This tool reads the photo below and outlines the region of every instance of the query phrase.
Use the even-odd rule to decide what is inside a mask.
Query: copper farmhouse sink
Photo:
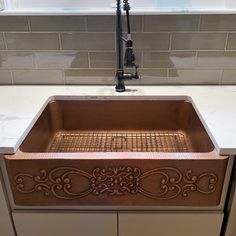
[[[187,100],[131,100],[106,99],[80,100],[66,100],[60,99],[49,102],[21,145],[16,154],[12,155],[5,155],[6,164],[13,197],[15,204],[21,206],[161,206],[219,206],[228,161],[228,157],[219,156],[192,104]]]

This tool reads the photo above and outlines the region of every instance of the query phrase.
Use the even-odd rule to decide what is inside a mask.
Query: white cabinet
[[[171,212],[155,213],[157,212],[149,213],[127,213],[119,213],[119,236],[181,236],[185,236],[189,235],[194,236],[219,236],[220,234],[221,226],[223,218],[223,213],[216,213],[208,212],[210,213],[195,212],[183,213]]]
[[[15,236],[14,231],[12,223],[8,209],[6,201],[3,190],[3,187],[1,181],[1,176],[0,177],[0,236]],[[0,174],[1,175],[1,173]]]
[[[13,213],[13,218],[16,226],[17,236],[117,236],[117,213],[93,213],[95,212],[87,213],[42,213],[38,212],[32,213],[24,213]]]
[[[55,213],[35,212],[14,212],[13,216],[17,232],[17,236],[89,236],[160,236],[184,236],[188,235],[195,236],[219,236],[223,218],[223,212],[199,212],[194,212],[119,212],[117,220],[117,213],[115,212],[100,213],[96,212],[87,212],[63,213],[59,212]]]
[[[236,234],[236,190],[235,188],[234,197],[233,195],[232,205],[230,211],[229,217],[226,229],[225,236],[235,236]]]

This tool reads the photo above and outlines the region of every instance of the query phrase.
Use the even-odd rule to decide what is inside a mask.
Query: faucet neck
[[[123,42],[122,35],[123,37],[122,24],[122,17],[121,8],[121,4],[120,0],[117,0],[116,20],[116,43],[117,61],[117,69],[119,70],[123,70]]]
[[[124,80],[128,80],[137,79],[139,78],[137,70],[138,67],[135,64],[135,56],[133,52],[133,42],[131,38],[131,34],[129,16],[130,6],[128,0],[121,0],[117,0],[116,19],[116,45],[117,63],[116,80],[117,78],[116,90],[117,92],[121,92],[125,91],[125,89]],[[121,1],[125,4],[123,8],[126,13],[127,23],[127,34],[128,32],[127,38],[123,38],[122,23]],[[129,73],[124,73],[124,66],[129,67],[135,67],[135,74]],[[123,52],[123,44],[125,41],[126,47],[125,57],[124,59]]]

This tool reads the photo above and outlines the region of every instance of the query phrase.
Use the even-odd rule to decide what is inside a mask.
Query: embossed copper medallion
[[[140,100],[108,101],[62,101],[51,101],[33,127],[15,155],[6,155],[5,159],[15,204],[21,206],[93,206],[98,205],[119,206],[217,206],[220,202],[228,158],[218,155],[191,103],[183,100],[169,101]]]

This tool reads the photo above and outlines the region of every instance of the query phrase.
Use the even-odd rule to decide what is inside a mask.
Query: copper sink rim
[[[58,159],[62,158],[81,159],[95,159],[93,160],[102,159],[156,159],[190,159],[194,158],[199,159],[213,159],[219,157],[216,147],[211,139],[211,135],[207,134],[207,139],[209,139],[211,143],[209,146],[209,150],[189,150],[189,152],[181,152],[181,150],[177,152],[155,152],[140,151],[128,152],[124,151],[122,152],[118,151],[114,152],[73,152],[50,152],[47,150],[39,150],[35,152],[29,149],[22,150],[23,145],[27,137],[24,140],[15,154],[15,158],[9,158],[12,159],[34,159],[34,157],[37,159]],[[77,101],[88,102],[89,99],[95,102],[105,102],[114,101],[123,102],[124,98],[124,102],[137,101],[146,102],[150,101],[171,102],[178,102],[189,103],[192,105],[193,109],[196,114],[197,119],[199,119],[202,126],[203,126],[201,118],[195,105],[191,98],[187,96],[179,96],[150,96],[147,98],[146,96],[130,97],[124,96],[120,97],[106,96],[97,97],[89,96],[72,96],[67,99],[69,97],[63,96],[53,96],[49,98],[47,103],[48,105],[52,102],[62,102]],[[31,133],[34,127],[32,127],[28,135]],[[207,133],[206,129],[203,127],[203,131]],[[87,130],[84,127],[80,130]],[[34,123],[37,124],[38,120]],[[40,113],[40,118],[42,115]],[[105,130],[110,130],[109,128]],[[143,127],[140,129],[143,130]]]
[[[145,101],[183,101],[191,103],[194,107],[196,110],[196,108],[195,104],[191,96],[182,94],[183,95],[136,95],[134,94],[124,95],[81,95],[73,94],[75,95],[53,95],[49,97],[48,98],[44,104],[42,108],[43,110],[48,103],[55,101],[121,101],[126,100],[137,101],[141,100]]]
[[[145,152],[91,152],[57,153],[49,153],[45,152],[41,153],[22,152],[19,148],[14,155],[5,155],[6,158],[10,160],[29,160],[38,159],[43,160],[64,159],[79,160],[77,159],[84,160],[107,160],[112,159],[123,160],[127,159],[136,160],[156,160],[154,159],[161,160],[167,159],[172,160],[181,160],[181,159],[185,160],[194,159],[199,160],[220,159],[224,159],[228,156],[220,155],[219,154],[216,149],[210,152],[201,153],[197,152],[196,153],[192,152],[179,153]]]

